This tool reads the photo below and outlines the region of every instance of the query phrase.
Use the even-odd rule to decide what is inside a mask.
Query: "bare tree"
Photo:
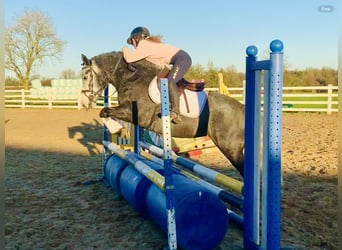
[[[60,62],[63,48],[65,42],[58,38],[52,24],[49,16],[39,11],[34,11],[26,10],[23,15],[16,20],[13,26],[6,28],[5,55],[5,68],[8,70],[13,71],[21,84],[28,90],[32,68],[42,64],[47,59],[56,59]]]

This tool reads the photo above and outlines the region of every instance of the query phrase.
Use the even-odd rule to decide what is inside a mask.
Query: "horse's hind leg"
[[[243,150],[240,150],[236,152],[232,152],[234,153],[229,155],[232,157],[225,155],[230,161],[234,167],[235,167],[242,177],[244,176],[244,159]]]
[[[243,136],[241,139],[240,137],[234,138],[235,137],[226,138],[225,136],[217,137],[214,136],[209,134],[209,135],[214,143],[218,148],[231,163],[236,169],[240,174],[243,178],[244,170],[244,155],[243,151],[244,149],[244,145]]]
[[[243,177],[244,167],[244,126],[245,122],[244,105],[234,99],[227,96],[216,93],[210,93],[208,96],[208,100],[210,109],[210,113],[208,127],[208,135],[220,150],[238,171]]]
[[[240,174],[243,178],[244,174],[244,162],[243,147],[240,145],[235,145],[237,146],[231,145],[232,148],[224,149],[220,151],[228,158],[231,163],[236,169]]]

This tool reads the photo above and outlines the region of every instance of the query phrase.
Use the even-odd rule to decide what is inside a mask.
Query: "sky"
[[[193,65],[199,64],[206,68],[211,63],[217,68],[227,68],[233,66],[240,72],[244,72],[245,65],[246,49],[249,45],[255,45],[259,51],[259,59],[266,59],[270,42],[275,39],[280,39],[284,44],[284,52],[285,64],[288,69],[297,69],[329,67],[337,70],[338,60],[338,14],[340,7],[337,0],[243,0],[239,1],[225,0],[175,0],[171,1],[153,0],[99,0],[95,1],[83,0],[60,0],[56,1],[36,0],[5,0],[5,27],[11,26],[19,16],[23,15],[24,10],[39,10],[46,14],[50,17],[58,37],[66,42],[62,56],[63,62],[49,61],[32,73],[45,77],[59,78],[63,71],[71,69],[78,73],[81,67],[81,54],[91,57],[111,51],[120,51],[122,47],[127,46],[126,41],[132,29],[138,26],[144,26],[148,28],[152,35],[162,35],[165,43],[174,45],[188,52],[192,56]],[[319,10],[331,10],[327,12]]]

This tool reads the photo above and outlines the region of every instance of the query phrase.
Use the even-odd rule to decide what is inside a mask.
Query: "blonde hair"
[[[156,35],[152,36],[149,36],[145,39],[150,41],[153,42],[158,43],[162,43],[162,36],[160,35]]]

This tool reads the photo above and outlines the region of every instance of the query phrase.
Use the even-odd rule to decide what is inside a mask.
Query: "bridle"
[[[99,90],[95,92],[94,93],[93,75],[93,74],[97,76],[98,76],[97,72],[95,71],[91,65],[83,65],[82,70],[84,70],[87,68],[89,68],[90,71],[89,76],[89,80],[88,89],[82,89],[81,93],[85,95],[89,100],[91,102],[95,101],[95,100],[97,96],[99,97],[101,96],[102,88],[99,88]]]
[[[93,68],[90,62],[90,65],[82,64],[82,70],[84,70],[87,68],[88,68],[90,72],[89,74],[88,89],[82,89],[81,93],[85,95],[89,100],[91,102],[95,102],[97,97],[110,97],[114,95],[117,91],[117,89],[115,89],[111,95],[105,96],[102,95],[103,88],[99,88],[99,90],[95,92],[94,90],[94,86],[93,79],[95,74],[99,80],[98,74]],[[115,69],[114,67],[114,72],[116,71],[119,65],[122,58],[123,57],[121,57],[116,64]],[[110,84],[111,80],[107,75],[106,79]]]

